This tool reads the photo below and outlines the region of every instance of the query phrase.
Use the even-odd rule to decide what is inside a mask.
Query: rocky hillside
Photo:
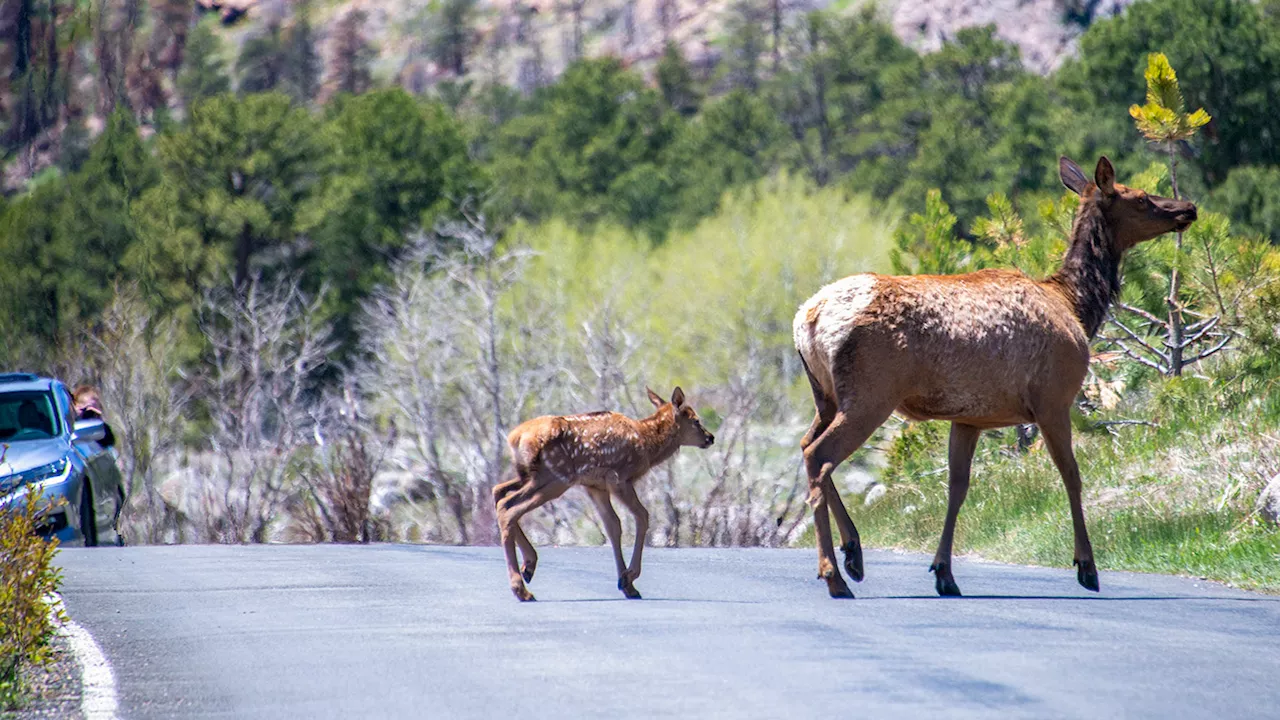
[[[555,76],[577,55],[617,55],[629,64],[644,67],[656,60],[668,40],[676,41],[694,64],[708,69],[717,62],[731,27],[746,22],[760,26],[764,53],[771,53],[774,15],[780,15],[785,26],[813,8],[852,13],[866,4],[855,0],[560,0],[477,0],[471,14],[472,34],[464,75],[498,79],[510,85],[527,87]],[[1134,0],[889,0],[876,6],[903,40],[927,52],[964,27],[995,23],[999,35],[1019,45],[1026,65],[1039,72],[1050,72],[1074,51],[1076,39],[1091,20],[1120,12]],[[437,0],[350,0],[324,3],[315,10],[324,57],[331,57],[335,23],[356,9],[366,13],[365,33],[378,52],[374,74],[418,91],[457,74],[432,55],[431,46],[440,23],[433,9],[443,4]],[[281,0],[201,0],[201,4],[224,19],[226,37],[237,41],[271,23],[288,23],[292,5]]]

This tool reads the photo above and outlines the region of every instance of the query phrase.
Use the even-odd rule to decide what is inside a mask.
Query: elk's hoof
[[[516,598],[522,602],[531,602],[536,600],[535,596],[526,588],[522,587],[518,588],[513,587],[512,591]]]
[[[836,599],[854,599],[854,595],[838,572],[833,569],[829,574],[821,575],[818,578],[826,580],[830,597]]]
[[[620,580],[619,583],[619,588],[624,594],[627,599],[642,599],[641,595],[635,587],[631,583]]]
[[[832,599],[855,599],[853,592],[843,582],[839,586],[833,585],[829,585],[829,594]]]
[[[531,582],[535,572],[536,565],[527,564],[521,569],[521,574],[525,582]]]
[[[1077,568],[1077,578],[1080,585],[1086,589],[1095,592],[1100,592],[1100,586],[1095,560],[1087,560],[1085,561],[1075,561]]]
[[[844,563],[845,570],[855,582],[861,582],[864,577],[864,568],[862,550],[859,540],[853,540],[843,545],[841,549],[845,556]]]
[[[953,577],[948,563],[936,563],[930,567],[930,571],[935,572],[935,588],[939,596],[946,597],[958,597],[962,596],[961,592]]]

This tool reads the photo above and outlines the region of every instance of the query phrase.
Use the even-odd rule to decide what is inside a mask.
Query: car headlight
[[[0,478],[0,495],[5,495],[23,485],[39,483],[51,479],[58,478],[65,475],[70,463],[68,457],[64,457],[51,463],[31,469],[6,477]]]

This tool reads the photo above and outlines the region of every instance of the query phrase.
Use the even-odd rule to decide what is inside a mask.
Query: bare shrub
[[[209,347],[209,361],[197,381],[208,428],[207,436],[212,455],[200,499],[199,530],[204,540],[219,542],[265,542],[279,513],[291,493],[299,450],[308,444],[313,422],[307,410],[308,394],[314,391],[315,375],[324,365],[332,347],[329,328],[316,320],[324,293],[309,299],[292,280],[266,284],[255,275],[241,289],[210,292],[200,310],[199,324]]]

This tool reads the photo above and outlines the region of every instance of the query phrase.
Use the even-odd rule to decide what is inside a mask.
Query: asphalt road
[[[816,552],[795,550],[648,550],[638,587],[646,599],[627,602],[617,590],[608,548],[544,549],[532,588],[540,602],[521,604],[511,597],[499,548],[388,546],[203,546],[67,549],[58,555],[65,572],[64,598],[71,616],[95,636],[115,671],[122,717],[332,718],[443,718],[728,717],[732,718],[897,717],[1280,718],[1280,599],[1183,578],[1102,571],[1100,596],[1082,590],[1070,568],[1039,569],[957,560],[955,574],[966,598],[937,598],[925,556],[869,551],[866,580],[854,587],[856,601],[832,601],[816,575]]]

